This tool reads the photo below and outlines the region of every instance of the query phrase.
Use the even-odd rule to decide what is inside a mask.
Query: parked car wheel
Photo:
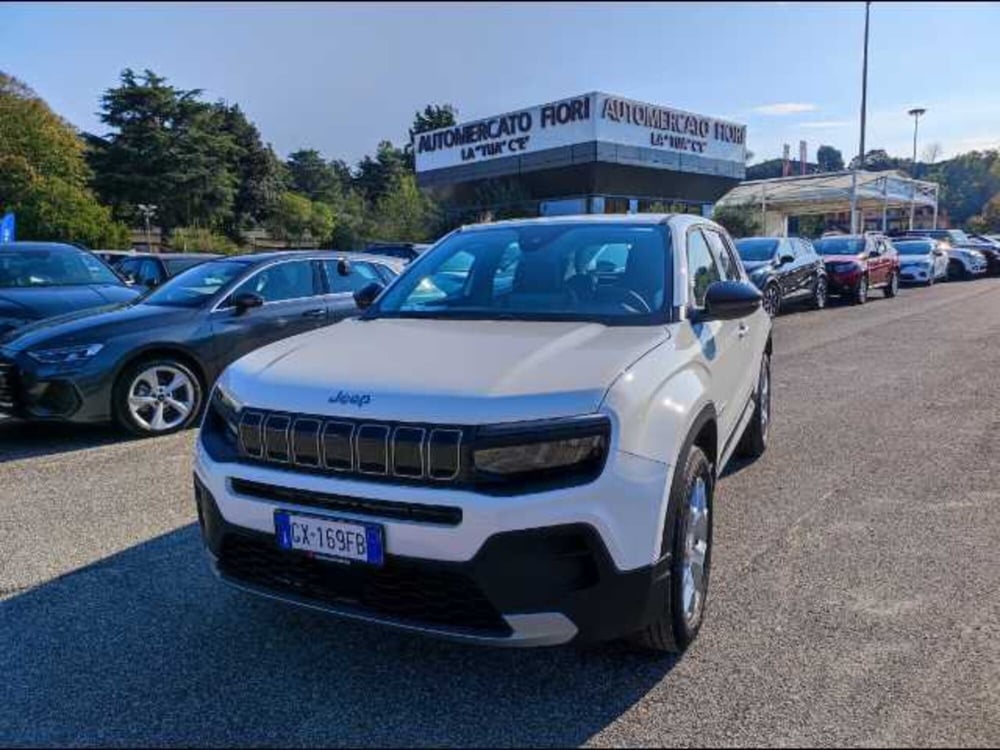
[[[886,298],[891,298],[897,295],[899,287],[899,274],[893,271],[889,280],[883,291]]]
[[[762,306],[769,316],[773,318],[779,313],[781,305],[781,292],[777,283],[770,283],[765,288],[763,294]]]
[[[678,465],[683,467],[683,471],[673,483],[666,515],[670,536],[671,567],[670,594],[664,608],[656,619],[633,638],[642,647],[663,652],[683,652],[696,637],[703,620],[710,568],[713,480],[711,465],[702,450],[696,446],[691,446],[684,461]]]
[[[200,413],[203,401],[204,387],[199,378],[188,366],[177,359],[166,357],[158,357],[140,360],[123,371],[116,382],[113,392],[113,410],[116,421],[129,432],[142,436],[166,435],[183,429],[193,424]]]
[[[932,271],[929,276],[928,280],[925,285],[928,287],[930,287],[934,285],[936,280],[933,270]]]
[[[761,456],[767,448],[771,413],[770,360],[770,356],[765,353],[762,359],[755,398],[756,403],[753,415],[737,447],[737,454],[746,458],[755,459]]]
[[[812,305],[814,309],[823,309],[826,305],[828,296],[827,281],[825,277],[819,276],[815,284],[812,300]]]
[[[868,280],[867,276],[862,276],[854,293],[854,302],[857,304],[863,304],[867,301],[868,295]]]

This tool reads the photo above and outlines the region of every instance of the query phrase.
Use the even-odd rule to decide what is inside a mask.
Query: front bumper
[[[845,272],[837,271],[833,271],[827,268],[828,293],[834,295],[853,294],[857,290],[863,275],[863,271],[849,271]]]
[[[0,414],[29,420],[48,421],[97,422],[107,421],[110,417],[111,381],[105,372],[94,370],[89,364],[80,368],[68,369],[64,367],[38,364],[24,353],[18,355],[0,354]]]
[[[906,282],[925,282],[933,278],[934,274],[933,268],[925,265],[915,265],[911,266],[902,266],[900,270],[900,280]]]
[[[203,538],[215,573],[224,581],[253,593],[352,618],[466,642],[513,646],[539,646],[607,640],[640,630],[664,609],[669,590],[669,559],[659,559],[664,492],[671,473],[665,465],[623,454],[611,457],[602,477],[588,485],[515,497],[494,497],[459,491],[368,484],[239,464],[213,463],[199,443],[195,465],[195,493]],[[273,510],[280,508],[316,514],[318,509],[234,493],[232,478],[312,491],[322,484],[328,491],[418,503],[425,494],[436,504],[458,502],[464,511],[459,525],[394,520],[341,511],[330,515],[383,524],[387,553],[382,568],[339,564],[280,549],[274,540]]]

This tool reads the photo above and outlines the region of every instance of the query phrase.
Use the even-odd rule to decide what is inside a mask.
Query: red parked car
[[[899,255],[889,239],[881,235],[840,235],[824,237],[813,242],[816,252],[823,257],[827,271],[828,294],[848,297],[858,304],[863,304],[867,299],[871,289],[882,288],[886,297],[893,297],[898,293],[900,273]]]

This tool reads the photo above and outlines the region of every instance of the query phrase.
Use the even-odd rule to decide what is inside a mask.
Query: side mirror
[[[343,259],[338,260],[337,267],[337,272],[339,276],[345,277],[350,275],[351,271],[349,260]]]
[[[353,296],[356,304],[359,309],[364,310],[368,309],[383,290],[384,286],[377,282],[373,282],[354,292]]]
[[[778,265],[781,266],[785,265],[794,261],[794,256],[790,254],[786,253],[779,256],[778,261]]]
[[[761,306],[762,294],[754,285],[739,281],[718,281],[711,284],[706,291],[704,311],[699,314],[699,320],[727,320],[744,317],[751,315]]]
[[[238,314],[242,314],[253,308],[259,308],[264,304],[264,300],[260,295],[249,292],[245,292],[235,295],[232,299],[233,306]]]

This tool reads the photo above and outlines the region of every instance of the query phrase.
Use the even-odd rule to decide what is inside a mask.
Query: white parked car
[[[902,239],[894,241],[893,245],[897,250],[900,263],[900,278],[903,282],[924,284],[929,286],[934,284],[936,280],[947,280],[948,274],[949,256],[945,245],[931,238],[925,239]]]
[[[966,247],[949,247],[947,251],[949,259],[949,278],[969,279],[985,275],[987,271],[987,261],[985,255],[977,250]]]
[[[411,264],[360,317],[260,349],[229,366],[218,381],[196,445],[195,484],[199,520],[213,569],[223,580],[251,592],[360,619],[471,642],[528,646],[634,637],[657,650],[684,650],[701,626],[710,572],[714,488],[734,452],[756,458],[767,446],[770,417],[771,323],[723,228],[698,216],[636,215],[571,217],[490,223],[456,230]],[[378,288],[358,292],[359,303],[370,304]]]

